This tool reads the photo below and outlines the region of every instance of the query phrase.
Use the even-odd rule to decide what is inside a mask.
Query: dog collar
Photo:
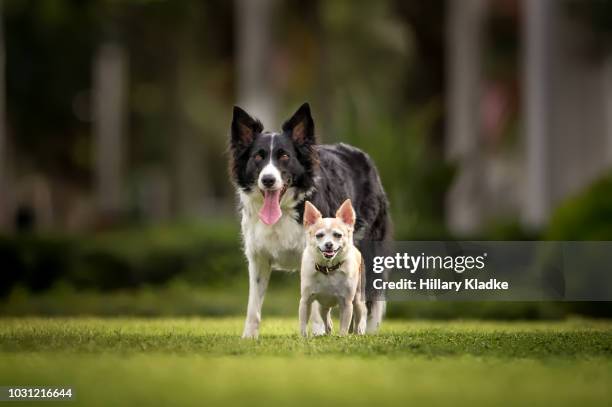
[[[316,263],[315,264],[315,269],[325,275],[329,275],[329,273],[338,269],[345,262],[343,261],[331,266],[320,265]]]

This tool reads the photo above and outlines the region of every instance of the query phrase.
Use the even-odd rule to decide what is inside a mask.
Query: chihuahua
[[[356,217],[351,201],[347,199],[339,208],[335,218],[324,218],[317,208],[309,202],[305,202],[304,221],[306,237],[306,247],[303,253],[301,265],[301,297],[299,308],[300,331],[302,336],[308,337],[307,326],[313,301],[317,301],[320,305],[321,318],[325,321],[325,333],[330,334],[332,329],[331,308],[339,304],[340,312],[340,335],[346,335],[350,330],[360,335],[365,334],[367,311],[363,292],[364,265],[360,251],[353,244],[353,233]]]

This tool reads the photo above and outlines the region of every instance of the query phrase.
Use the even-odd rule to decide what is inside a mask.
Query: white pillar
[[[273,79],[270,72],[272,53],[272,16],[274,0],[235,0],[234,6],[235,10],[235,15],[237,62],[237,76],[238,80],[237,93],[238,105],[262,121],[266,129],[278,129],[279,123],[276,123],[276,114],[274,101],[275,97],[272,87]]]
[[[482,180],[479,152],[481,80],[481,62],[483,27],[486,8],[486,0],[448,1],[446,40],[447,53],[448,115],[446,134],[446,158],[458,164],[458,174],[447,196],[447,219],[449,227],[455,233],[462,234],[474,232],[478,227],[482,219],[480,208],[482,195],[478,193]]]
[[[523,91],[523,102],[525,123],[526,170],[524,180],[526,184],[522,217],[524,223],[528,226],[536,228],[543,225],[547,220],[551,202],[550,184],[549,115],[550,98],[549,91],[550,72],[548,64],[550,57],[550,36],[551,0],[523,0],[523,11],[524,22],[523,31],[524,62]]]
[[[96,194],[98,209],[102,215],[109,214],[115,214],[121,209],[122,201],[121,195],[122,189],[123,132],[124,128],[126,77],[127,73],[125,52],[121,46],[113,43],[105,43],[100,46],[94,58],[94,109],[95,115],[94,132],[95,136],[94,153],[96,167]]]

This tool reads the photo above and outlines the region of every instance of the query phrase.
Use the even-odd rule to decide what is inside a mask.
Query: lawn
[[[241,318],[207,319],[104,319],[72,318],[62,319],[0,318],[0,385],[73,386],[78,401],[69,405],[164,404],[218,405],[270,405],[274,403],[303,406],[316,406],[321,404],[382,405],[394,404],[515,405],[555,404],[560,405],[611,405],[612,398],[612,322],[581,320],[557,322],[469,322],[386,321],[381,334],[364,337],[330,337],[305,340],[298,337],[295,319],[265,319],[259,341],[240,340]]]

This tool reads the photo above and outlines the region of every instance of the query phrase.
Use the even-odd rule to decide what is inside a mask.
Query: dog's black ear
[[[289,133],[294,142],[298,144],[302,144],[311,145],[316,143],[314,131],[314,122],[311,115],[310,107],[308,103],[304,103],[293,115],[290,119],[285,122],[282,127],[283,132]]]
[[[238,106],[234,106],[231,128],[231,139],[232,147],[239,149],[247,147],[252,143],[257,135],[263,131],[263,126],[261,122],[253,118],[246,112]]]

